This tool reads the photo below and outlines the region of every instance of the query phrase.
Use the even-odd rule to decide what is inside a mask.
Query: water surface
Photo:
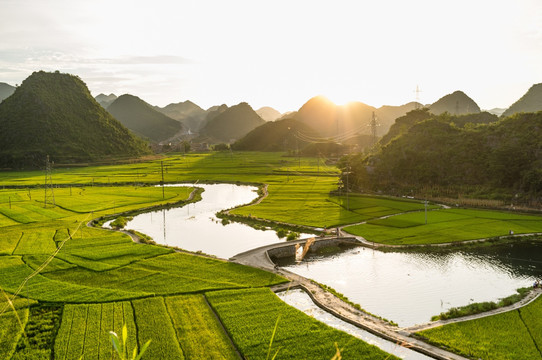
[[[136,230],[152,237],[156,243],[176,247],[195,252],[199,251],[223,258],[229,258],[244,251],[285,240],[278,238],[274,230],[258,230],[241,223],[230,223],[224,226],[215,215],[219,211],[250,203],[258,197],[256,186],[225,184],[199,184],[195,186],[203,188],[202,200],[182,207],[155,211],[137,215],[127,224],[126,228]],[[170,186],[194,186],[193,184],[178,184]]]
[[[429,322],[432,315],[436,315],[453,307],[462,306],[475,302],[494,301],[513,294],[517,288],[531,286],[536,276],[541,276],[542,252],[542,244],[525,244],[505,247],[499,251],[495,249],[485,249],[480,251],[424,253],[385,252],[359,247],[326,257],[309,257],[297,264],[292,263],[283,267],[288,270],[332,287],[369,312],[393,321],[404,327]]]

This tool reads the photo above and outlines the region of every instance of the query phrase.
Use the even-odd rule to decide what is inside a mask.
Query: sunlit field
[[[417,244],[444,243],[487,238],[509,235],[511,230],[515,234],[525,234],[542,232],[542,217],[538,216],[485,210],[459,209],[444,209],[440,210],[427,212],[427,225],[425,221],[425,211],[398,215],[383,219],[371,220],[366,223],[344,228],[349,233],[362,236],[369,241],[386,244]]]

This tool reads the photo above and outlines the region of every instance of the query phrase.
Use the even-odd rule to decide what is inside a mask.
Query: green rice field
[[[462,209],[441,209],[427,212],[427,225],[425,221],[425,215],[423,211],[397,215],[382,219],[370,220],[363,224],[346,227],[345,231],[355,235],[359,235],[370,241],[385,244],[425,244],[446,243],[495,237],[509,235],[511,229],[515,234],[542,233],[542,216],[524,215],[515,213],[484,210]]]
[[[499,360],[504,359],[542,359],[542,355],[540,351],[542,344],[542,322],[540,318],[542,311],[542,298],[538,298],[536,301],[520,309],[489,317],[458,323],[451,324],[423,331],[417,334],[435,344],[447,347],[470,358],[493,359]]]
[[[161,180],[163,168],[165,183],[224,182],[268,185],[268,195],[260,203],[232,210],[237,215],[323,228],[366,222],[347,229],[373,241],[385,243],[433,243],[506,235],[511,228],[517,233],[540,231],[540,217],[488,211],[457,209],[444,210],[430,204],[427,225],[423,224],[424,205],[421,201],[351,194],[347,197],[333,194],[338,182],[338,169],[317,159],[285,157],[277,153],[210,153],[204,154],[171,155],[160,160],[112,166],[53,169],[54,196],[43,189],[44,175],[42,171],[2,172],[0,178],[0,359],[115,359],[108,332],[118,332],[126,323],[130,350],[152,340],[144,359],[236,359],[240,358],[262,359],[277,352],[277,359],[332,359],[338,345],[344,358],[389,359],[393,358],[374,347],[322,324],[284,304],[268,288],[287,280],[274,274],[214,258],[180,252],[156,245],[137,243],[125,233],[86,226],[91,220],[158,206],[174,206],[186,203],[195,186],[155,188]],[[540,331],[537,320],[542,311],[538,304],[521,310],[521,319],[530,329],[537,344]],[[491,318],[496,324],[503,323],[509,336],[523,337],[520,326],[506,326],[508,319]],[[489,336],[497,325],[477,326],[478,336]],[[465,352],[458,343],[456,351]],[[401,214],[384,219],[380,217]]]

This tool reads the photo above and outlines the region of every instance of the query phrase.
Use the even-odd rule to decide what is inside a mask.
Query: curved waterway
[[[199,251],[226,259],[244,251],[282,241],[273,230],[257,230],[244,224],[232,222],[224,226],[215,215],[219,211],[250,203],[258,197],[257,187],[244,185],[224,184],[197,184],[196,186],[204,189],[201,200],[178,208],[166,209],[144,213],[136,216],[127,224],[126,228],[136,230],[152,237],[156,243],[179,248],[195,252]],[[192,184],[178,184],[173,186],[195,186]]]

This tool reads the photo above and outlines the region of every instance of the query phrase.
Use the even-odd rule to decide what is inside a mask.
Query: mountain
[[[39,71],[32,74],[16,89],[13,95],[4,100],[0,105],[0,167],[18,168],[43,167],[47,155],[56,163],[69,163],[95,161],[110,157],[134,157],[149,153],[148,145],[136,137],[97,103],[90,93],[84,82],[76,76],[57,72],[53,73]]]
[[[159,142],[167,140],[173,137],[183,130],[182,124],[175,120],[157,111],[150,105],[136,96],[126,94],[119,97],[109,106],[107,110],[126,127],[135,133],[154,142]]]
[[[339,110],[336,104],[327,98],[320,95],[321,96],[316,96],[308,100],[298,111],[295,118],[302,123],[316,130],[320,135],[322,137],[326,138],[338,135],[338,126]]]
[[[356,135],[363,134],[370,135],[371,131],[370,124],[374,114],[376,118],[377,126],[377,135],[381,136],[386,133],[396,118],[404,115],[408,112],[416,108],[417,104],[413,102],[399,106],[383,106],[378,109],[372,106],[359,102],[351,102],[345,105],[339,106],[335,104],[323,96],[317,96],[312,98],[304,104],[294,116],[295,118],[317,130],[322,138],[333,138],[341,140]]]
[[[534,85],[528,90],[526,94],[508,108],[502,115],[503,117],[512,115],[516,113],[523,112],[536,112],[542,110],[542,83]]]
[[[176,103],[172,103],[168,105],[163,108],[155,107],[156,110],[166,115],[167,116],[180,122],[191,132],[197,132],[205,123],[205,119],[207,112],[193,102],[187,100],[187,101]]]
[[[113,94],[106,95],[102,93],[95,97],[96,101],[105,109],[114,101],[117,99],[117,95]]]
[[[411,102],[403,105],[395,106],[385,105],[377,109],[375,113],[380,128],[377,129],[377,134],[383,135],[387,133],[397,118],[403,116],[410,111],[424,107],[420,104],[415,102]]]
[[[230,146],[235,150],[262,151],[291,151],[301,149],[311,143],[305,139],[318,135],[315,131],[306,125],[294,119],[291,118],[287,119],[266,122],[262,125],[257,127]]]
[[[263,107],[255,111],[263,120],[268,121],[274,121],[280,118],[281,117],[281,113],[275,109],[271,107]]]
[[[223,104],[219,106],[214,106],[208,109],[207,108],[207,113],[204,122],[206,123],[212,120],[222,113],[228,109],[228,106],[224,104]]]
[[[6,83],[0,83],[0,102],[1,102],[5,99],[13,94],[16,88]]]
[[[487,110],[487,112],[498,116],[500,116],[507,110],[504,108],[492,108],[494,109]]]
[[[239,104],[226,109],[221,112],[217,111],[208,114],[207,118],[207,122],[200,132],[200,135],[208,138],[210,142],[223,142],[230,143],[245,136],[249,132],[266,122],[245,102]]]
[[[469,97],[461,91],[455,91],[454,93],[446,95],[438,100],[434,103],[429,106],[430,112],[437,115],[447,112],[453,115],[456,115],[472,113],[478,113],[481,111],[478,105]]]

